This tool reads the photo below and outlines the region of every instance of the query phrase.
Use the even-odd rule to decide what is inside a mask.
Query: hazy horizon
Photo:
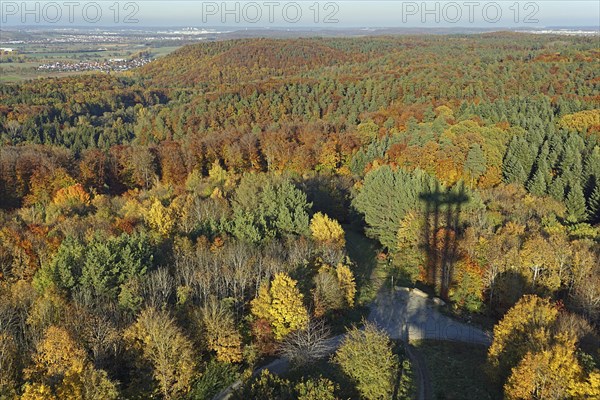
[[[600,2],[583,0],[569,2],[563,1],[544,0],[532,2],[498,1],[412,1],[384,0],[368,1],[364,0],[322,1],[237,1],[145,0],[133,2],[101,1],[78,1],[75,6],[67,6],[68,2],[36,1],[3,1],[0,10],[2,25],[7,28],[38,26],[51,28],[102,27],[144,28],[183,27],[232,29],[247,29],[274,28],[280,29],[415,28],[426,29],[447,28],[476,29],[571,27],[599,28]]]

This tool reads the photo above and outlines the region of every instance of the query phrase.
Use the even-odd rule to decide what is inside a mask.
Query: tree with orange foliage
[[[30,192],[25,198],[25,204],[28,205],[41,204],[46,205],[50,203],[57,192],[61,189],[76,185],[78,183],[62,168],[51,170],[39,169],[34,172],[30,180]]]
[[[91,149],[84,152],[80,161],[78,164],[79,168],[79,179],[86,188],[93,189],[97,192],[104,192],[108,176],[107,175],[109,161],[105,152],[98,149]]]

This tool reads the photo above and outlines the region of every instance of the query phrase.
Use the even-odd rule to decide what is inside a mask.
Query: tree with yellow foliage
[[[560,269],[553,249],[549,241],[544,238],[541,234],[533,234],[525,241],[520,252],[521,268],[521,273],[533,287],[541,291],[551,293],[559,289],[561,285]]]
[[[57,399],[53,392],[51,387],[47,385],[39,383],[26,383],[24,386],[23,393],[19,399],[22,400],[55,400]]]
[[[600,109],[594,109],[592,110],[586,110],[571,114],[564,115],[559,121],[559,126],[563,128],[571,129],[579,131],[586,131],[588,128],[593,127],[597,128],[600,124]]]
[[[334,310],[339,310],[348,307],[353,307],[356,294],[356,286],[354,274],[347,265],[341,263],[334,269],[331,265],[324,263],[320,268],[314,279],[315,286],[312,292],[315,305],[314,315],[319,317],[323,316],[327,311]]]
[[[138,317],[135,323],[126,329],[123,336],[128,346],[139,354],[139,359],[143,365],[148,365],[152,368],[154,380],[158,383],[160,394],[166,399],[177,398],[188,391],[195,375],[195,358],[192,343],[184,335],[171,317],[165,311],[158,311],[153,308],[146,308]]]
[[[547,349],[536,353],[528,352],[518,366],[513,369],[510,377],[504,387],[506,398],[510,400],[544,399],[551,400],[557,400],[571,398],[582,380],[583,372],[575,354],[575,345],[574,340],[563,337],[558,339],[558,343]]]
[[[50,223],[60,216],[70,216],[74,214],[83,214],[88,208],[90,204],[90,196],[81,184],[74,184],[69,186],[64,187],[57,190],[52,199],[52,203],[50,203],[46,209],[46,222]]]
[[[317,212],[313,217],[310,223],[310,229],[314,239],[320,242],[339,245],[342,248],[345,244],[344,231],[339,222],[334,219],[329,218],[327,215]]]
[[[234,363],[242,361],[242,337],[236,328],[233,314],[230,309],[226,307],[214,298],[212,298],[201,308],[201,320],[204,331],[204,336],[209,349],[215,352],[217,360],[221,362]]]
[[[297,286],[297,282],[284,273],[277,273],[269,286],[261,285],[258,295],[251,303],[251,311],[257,318],[267,320],[272,327],[275,339],[280,340],[290,333],[299,329],[305,328],[309,320],[309,315],[303,303],[303,296],[300,292]]]
[[[596,399],[600,398],[600,369],[596,369],[591,371],[589,375],[585,381],[577,383],[571,390],[571,394],[575,399],[579,400]]]
[[[314,284],[315,286],[312,291],[314,306],[314,315],[319,318],[324,316],[329,311],[342,309],[344,306],[344,295],[341,289],[334,270],[328,265],[327,265],[320,268],[318,273],[314,278]]]
[[[159,199],[155,199],[149,209],[145,214],[145,218],[146,222],[151,228],[162,236],[169,236],[173,231],[177,222],[174,213],[172,209],[163,205]]]
[[[63,188],[59,189],[56,193],[53,198],[53,203],[58,206],[62,209],[79,209],[88,206],[90,203],[90,196],[85,190],[81,184],[76,184]]]
[[[483,281],[483,270],[476,261],[467,256],[457,263],[454,274],[452,287],[450,289],[450,299],[454,302],[457,307],[473,312],[478,312],[483,305],[484,296],[483,295],[484,286]]]
[[[79,373],[72,371],[67,372],[61,384],[56,390],[57,398],[65,400],[104,400],[115,399],[119,398],[117,389],[114,383],[110,381],[106,372],[102,370],[98,370],[88,365]]]
[[[50,326],[46,330],[43,338],[37,346],[34,354],[32,358],[33,365],[25,371],[28,378],[33,378],[37,380],[44,380],[53,381],[60,380],[65,376],[67,372],[82,372],[86,361],[86,353],[72,338],[70,334],[62,328],[55,326]]]
[[[549,347],[552,337],[551,330],[557,319],[558,315],[558,308],[548,300],[534,295],[527,295],[522,297],[516,305],[507,312],[503,318],[494,328],[494,339],[488,351],[488,361],[491,367],[494,377],[503,382],[512,369],[519,363],[528,352],[537,352]]]
[[[402,278],[405,278],[414,283],[418,280],[420,274],[426,263],[426,255],[423,249],[423,232],[425,228],[424,217],[410,210],[401,221],[399,227],[397,234],[397,243],[393,259],[394,263],[398,268]]]
[[[8,397],[13,388],[16,381],[16,377],[18,372],[18,350],[16,341],[13,335],[8,332],[0,332],[0,399],[4,396]]]
[[[336,272],[339,284],[341,288],[345,298],[346,302],[349,307],[353,307],[356,294],[356,287],[355,278],[353,273],[348,266],[340,263],[336,268]]]
[[[26,385],[22,399],[50,399],[57,398],[65,400],[109,400],[118,398],[118,392],[114,383],[110,381],[105,371],[95,369],[87,359],[87,355],[84,349],[75,342],[69,333],[65,329],[52,325],[46,330],[43,338],[38,344],[32,359],[32,366],[25,370],[25,376],[34,383]]]

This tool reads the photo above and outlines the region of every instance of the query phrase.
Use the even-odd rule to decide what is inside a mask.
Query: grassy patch
[[[446,342],[426,340],[415,342],[415,346],[424,358],[431,380],[433,399],[440,400],[489,400],[502,399],[502,392],[489,381],[484,368],[486,360],[487,349],[481,346],[452,342]]]

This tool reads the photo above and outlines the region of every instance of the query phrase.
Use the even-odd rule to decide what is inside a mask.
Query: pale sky
[[[360,27],[402,27],[419,28],[452,27],[473,27],[480,28],[509,27],[583,26],[600,27],[600,1],[595,0],[563,1],[554,0],[522,1],[511,0],[481,1],[418,1],[382,0],[302,1],[271,0],[259,1],[142,0],[136,1],[120,0],[87,0],[27,1],[24,8],[22,1],[1,0],[0,5],[0,22],[6,26],[31,25],[39,24],[60,27],[77,25],[96,26],[176,26],[241,28],[252,27],[294,28],[307,27],[321,28]],[[82,16],[85,10],[87,20]]]

